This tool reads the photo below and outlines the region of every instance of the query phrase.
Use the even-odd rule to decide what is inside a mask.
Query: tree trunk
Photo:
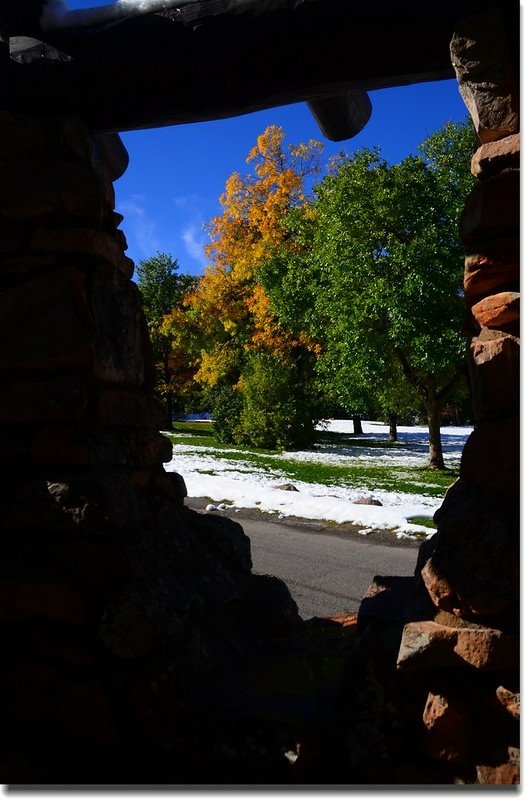
[[[439,469],[445,469],[442,447],[440,428],[440,404],[435,395],[430,395],[427,405],[429,435],[429,464],[430,468]]]
[[[168,418],[168,422],[169,430],[171,430],[173,426],[173,399],[171,394],[165,396],[165,403],[166,413]]]
[[[353,424],[353,430],[354,434],[363,434],[361,419],[359,416],[355,416],[352,418]]]
[[[397,427],[397,415],[393,414],[388,414],[389,428],[389,442],[398,442]]]
[[[164,400],[166,412],[168,419],[168,429],[171,430],[173,425],[173,413],[174,409],[173,398],[173,392],[167,391],[164,395]],[[163,359],[163,382],[167,388],[170,384],[171,374],[168,355],[164,352]]]

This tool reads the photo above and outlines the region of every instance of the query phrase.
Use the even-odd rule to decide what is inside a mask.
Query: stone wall
[[[460,222],[466,250],[465,294],[470,314],[470,362],[476,425],[463,453],[460,475],[436,515],[439,531],[421,548],[414,578],[376,577],[356,616],[303,622],[283,582],[251,573],[250,542],[237,523],[186,509],[184,479],[163,470],[172,445],[159,431],[168,425],[153,395],[153,364],[144,316],[114,201],[110,171],[101,149],[77,118],[0,113],[0,521],[2,556],[0,561],[1,715],[0,777],[4,783],[27,784],[301,784],[390,784],[517,783],[519,752],[518,617],[518,191],[519,145],[515,55],[508,52],[505,26],[496,15],[466,20],[453,37],[452,60],[481,142],[471,164],[478,181]]]
[[[350,707],[346,730],[342,725],[339,738],[356,744],[355,729],[368,732],[363,738],[381,742],[373,759],[364,760],[364,783],[515,785],[520,782],[519,529],[519,138],[517,61],[514,32],[497,11],[465,19],[457,28],[451,41],[451,54],[460,89],[477,131],[480,145],[472,157],[472,171],[478,180],[460,219],[460,234],[466,251],[464,287],[468,319],[468,354],[475,425],[462,454],[459,479],[451,486],[434,518],[438,531],[420,547],[414,578],[376,576],[360,606],[357,623],[361,644],[375,664],[375,688],[368,685],[365,692],[373,714],[363,721],[356,704]],[[322,755],[299,756],[298,764],[316,779],[334,769],[326,753]],[[349,770],[359,746],[340,756]],[[348,685],[340,699],[342,708],[352,695]],[[352,679],[365,685],[362,674],[354,672]],[[394,726],[386,709],[393,708]]]
[[[162,409],[153,396],[153,364],[140,293],[131,279],[134,264],[126,255],[108,167],[95,141],[77,118],[42,118],[4,113],[0,114],[0,458],[0,521],[2,556],[0,563],[1,709],[3,730],[8,733],[0,752],[2,782],[156,782],[170,761],[170,778],[196,779],[195,765],[206,750],[205,736],[192,737],[192,728],[207,728],[195,707],[208,674],[224,662],[265,640],[268,635],[293,630],[300,620],[287,589],[277,579],[252,576],[249,540],[236,522],[198,515],[183,506],[184,479],[164,471],[162,463],[171,459],[171,442],[158,431],[168,427]]]
[[[437,533],[420,548],[414,583],[398,620],[399,646],[395,663],[401,679],[404,674],[422,693],[419,707],[413,706],[414,727],[418,732],[421,755],[441,766],[455,783],[514,784],[519,782],[519,427],[519,95],[515,55],[510,45],[509,32],[497,11],[464,20],[456,30],[451,43],[451,53],[461,93],[474,122],[480,145],[472,157],[472,171],[478,180],[460,219],[460,234],[466,251],[464,288],[469,318],[469,362],[475,425],[462,454],[459,479],[449,489],[436,515]],[[392,631],[374,598],[375,588],[368,603],[364,600],[360,618],[376,623],[379,641]],[[390,605],[393,609],[397,592],[390,589]],[[385,591],[380,578],[375,581]]]

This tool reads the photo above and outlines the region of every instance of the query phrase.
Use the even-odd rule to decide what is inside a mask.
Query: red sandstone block
[[[140,601],[130,591],[129,595],[124,594],[112,598],[108,603],[102,614],[102,618],[99,630],[100,637],[104,645],[113,656],[126,659],[147,657],[160,648],[160,641],[158,632],[148,617]],[[175,614],[172,622],[175,624]]]
[[[91,133],[80,119],[71,115],[42,118],[3,110],[0,114],[0,152],[3,159],[10,160],[22,158],[33,161],[62,158],[66,162],[74,161],[94,166],[94,158]]]
[[[152,395],[122,388],[111,388],[105,387],[100,392],[98,403],[98,420],[102,425],[109,426],[140,428],[148,428],[158,430],[168,429],[169,424],[164,406]]]
[[[494,177],[487,178],[473,190],[467,201],[459,223],[459,230],[461,238],[466,245],[470,245],[501,237],[514,237],[518,235],[519,227],[519,212],[520,170],[507,170]]]
[[[475,411],[478,420],[490,419],[515,412],[519,408],[520,364],[520,342],[518,338],[506,332],[482,328],[480,334],[472,339],[470,345],[470,355],[472,363],[471,380]]]
[[[420,571],[421,577],[433,603],[436,607],[448,610],[453,610],[455,606],[459,606],[459,602],[455,592],[448,579],[440,571],[436,566],[432,558],[429,558]]]
[[[516,133],[499,140],[484,144],[475,152],[471,160],[471,170],[474,175],[480,178],[487,177],[509,167],[519,167],[520,153],[520,134]]]
[[[407,670],[431,668],[435,669],[464,666],[468,665],[484,671],[513,668],[519,664],[519,650],[517,638],[503,633],[499,630],[480,626],[469,628],[454,628],[438,624],[432,621],[408,622],[404,627],[397,662],[398,669]]]
[[[101,260],[115,267],[127,278],[131,278],[134,270],[134,262],[124,255],[121,236],[112,236],[105,232],[91,228],[77,227],[55,229],[49,228],[40,228],[35,232],[30,241],[30,247],[32,251],[42,253],[81,255],[95,260],[95,263]]]
[[[42,618],[58,621],[70,625],[80,625],[87,619],[88,611],[87,603],[78,590],[70,586],[40,581],[25,582],[2,580],[0,584],[0,620],[4,622]]]
[[[85,437],[79,431],[73,430],[56,425],[57,426],[46,426],[36,438],[31,450],[31,464],[41,466],[87,466],[94,463],[94,458]]]
[[[94,465],[126,466],[136,470],[159,466],[171,460],[173,448],[169,439],[156,431],[135,431],[128,429],[121,431],[112,431],[94,426],[88,431],[56,425],[48,425],[36,437],[31,450],[31,461],[34,465],[62,467],[70,466],[87,467]]]
[[[9,257],[4,260],[1,265],[1,271],[3,275],[24,275],[32,272],[36,274],[39,270],[44,271],[45,268],[59,266],[56,259],[52,256],[22,256],[18,255]]]
[[[496,690],[496,696],[498,701],[508,714],[518,721],[520,718],[520,693],[511,692],[511,691],[500,685]]]
[[[505,291],[519,291],[520,271],[520,243],[518,237],[509,237],[500,239],[496,239],[472,246],[465,260],[464,284],[466,300],[471,304],[476,302],[490,295]]]
[[[466,760],[470,750],[472,727],[469,713],[466,704],[457,697],[447,697],[442,694],[429,692],[423,713],[423,723],[425,730],[421,749],[424,755],[439,761],[457,763]]]
[[[96,172],[87,165],[59,160],[54,161],[46,159],[39,160],[0,160],[0,183],[2,190],[0,201],[0,215],[9,220],[19,221],[50,220],[59,220],[63,222],[82,222],[98,226],[102,223],[104,202],[104,196],[102,184]],[[26,190],[29,185],[32,191]]]
[[[21,249],[25,248],[26,244],[27,234],[22,223],[17,223],[0,217],[0,256],[4,258],[11,258]]]
[[[187,495],[187,488],[183,476],[173,472],[162,472],[154,476],[153,482],[156,489],[181,504],[183,500]]]
[[[509,498],[519,498],[520,482],[520,452],[519,419],[518,416],[500,420],[488,421],[478,424],[467,440],[462,453],[460,468],[460,477],[472,484],[493,493]]]
[[[519,108],[520,96],[516,76],[516,69],[509,54],[508,34],[499,11],[495,10],[469,15],[455,25],[450,45],[451,57],[458,81],[461,94],[473,121],[475,129],[481,142],[490,142],[519,132]]]
[[[91,306],[94,326],[97,332],[97,345],[94,367],[94,376],[104,383],[113,384],[125,384],[132,387],[144,387],[148,374],[148,360],[151,349],[146,322],[144,317],[142,296],[137,286],[107,264],[93,271],[91,283]]]
[[[21,372],[51,372],[89,366],[93,363],[94,351],[94,341],[84,277],[81,271],[76,269],[60,269],[0,293],[0,371]]]
[[[474,317],[480,326],[499,330],[519,320],[519,305],[520,295],[516,292],[502,292],[497,294],[488,296],[474,305],[471,310]]]
[[[54,689],[57,678],[57,670],[50,665],[43,663],[16,660],[9,665],[4,678],[4,688],[6,700],[4,713],[7,720],[20,724],[49,722],[50,706],[59,700],[59,695]]]
[[[57,687],[61,693],[61,702],[60,706],[51,717],[51,721],[58,733],[81,742],[92,743],[103,747],[114,745],[121,739],[120,735],[118,719],[115,709],[115,699],[110,696],[112,681],[102,674],[91,677],[67,678]]]
[[[84,743],[93,743],[102,747],[115,744],[119,737],[118,726],[115,719],[106,684],[110,680],[102,676],[88,677],[67,675],[46,664],[28,662],[14,663],[3,682],[7,698],[7,719],[21,725],[36,725],[47,732],[51,740],[57,736],[56,748],[64,737],[75,739],[80,747]]]
[[[358,616],[357,612],[353,613],[349,613],[331,616],[327,618],[331,621],[335,622],[343,628],[348,628],[357,629],[358,621]]]
[[[87,403],[87,388],[84,380],[75,376],[39,381],[10,381],[6,380],[0,382],[0,420],[18,422],[69,422],[80,419]]]
[[[476,767],[478,782],[483,785],[520,785],[520,770],[519,763],[505,763],[497,766],[489,765],[480,765]]]

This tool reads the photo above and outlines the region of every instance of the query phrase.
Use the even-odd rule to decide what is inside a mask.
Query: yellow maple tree
[[[305,181],[318,172],[323,145],[313,139],[304,144],[284,146],[284,130],[271,124],[257,139],[246,160],[253,168],[253,172],[243,176],[236,172],[229,177],[220,200],[223,212],[211,220],[209,227],[210,242],[204,250],[209,262],[196,288],[185,300],[188,312],[187,319],[199,327],[202,335],[201,361],[196,380],[211,386],[227,375],[234,377],[243,350],[260,349],[284,357],[299,345],[308,345],[307,340],[299,341],[279,326],[263,287],[257,281],[257,272],[274,248],[286,240],[286,232],[281,222],[292,207],[303,204],[306,198]]]

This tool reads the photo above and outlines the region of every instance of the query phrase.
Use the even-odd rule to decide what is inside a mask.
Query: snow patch
[[[392,530],[398,538],[432,537],[436,530],[409,522],[413,517],[431,517],[441,504],[443,499],[417,494],[373,489],[373,496],[382,502],[383,506],[357,505],[352,501],[371,494],[370,486],[350,487],[328,486],[293,480],[298,492],[287,492],[275,488],[276,482],[286,482],[290,479],[278,468],[281,459],[300,459],[325,462],[328,456],[336,464],[355,462],[357,456],[338,452],[341,448],[334,447],[330,454],[317,450],[282,454],[274,456],[275,470],[251,465],[248,470],[233,460],[214,458],[213,447],[174,444],[172,461],[165,465],[166,470],[180,473],[184,477],[189,497],[207,497],[220,501],[227,497],[231,505],[227,509],[257,508],[264,512],[277,514],[279,520],[291,516],[308,519],[352,524],[361,528],[361,534],[366,535],[377,529]],[[386,460],[387,465],[412,464],[423,467],[428,461],[428,428],[414,426],[398,428],[401,442],[410,443],[410,456],[398,454],[397,448],[383,448],[389,453],[396,452]],[[448,466],[458,464],[463,446],[472,427],[442,429],[445,458]],[[363,429],[368,435],[375,434],[384,443],[389,427],[373,422],[363,422]],[[352,422],[344,420],[329,420],[330,430],[338,432],[352,432]],[[365,458],[370,463],[381,463],[387,456],[379,446]]]

